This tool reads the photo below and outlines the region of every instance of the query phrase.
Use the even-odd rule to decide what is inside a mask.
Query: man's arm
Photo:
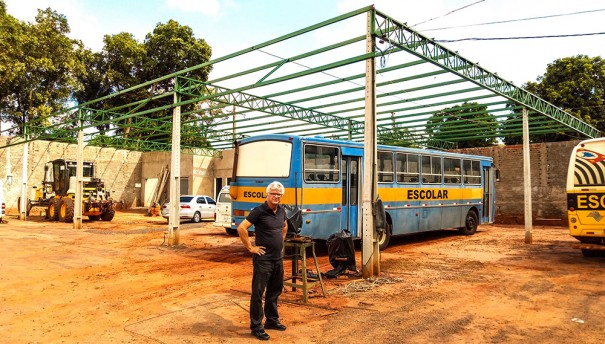
[[[287,220],[284,221],[284,226],[282,232],[283,237],[285,240],[287,233],[288,227]]]
[[[240,239],[244,245],[247,250],[253,254],[263,255],[265,252],[265,247],[261,246],[256,246],[252,245],[250,238],[248,234],[248,230],[252,224],[246,219],[240,223],[237,229]]]

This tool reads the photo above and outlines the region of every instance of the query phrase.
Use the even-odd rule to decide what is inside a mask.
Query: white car
[[[232,200],[229,192],[230,188],[229,186],[226,186],[221,189],[217,198],[215,222],[212,224],[215,226],[220,226],[224,227],[227,233],[231,235],[237,235],[237,230],[232,228],[232,223],[231,204]]]
[[[180,195],[180,220],[185,219],[190,220],[195,223],[199,222],[204,219],[213,219],[214,221],[215,215],[216,203],[214,199],[205,195]],[[168,201],[162,207],[161,212],[162,216],[168,220],[169,216],[169,209],[170,205]]]

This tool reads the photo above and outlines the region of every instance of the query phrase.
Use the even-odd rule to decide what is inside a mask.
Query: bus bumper
[[[573,246],[571,247],[575,249],[590,250],[596,250],[605,251],[605,245],[595,244],[579,243],[571,245]]]

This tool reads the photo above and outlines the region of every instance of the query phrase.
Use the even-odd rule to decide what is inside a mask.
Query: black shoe
[[[263,330],[265,329],[261,329],[259,330],[253,330],[252,329],[251,334],[260,340],[269,340],[270,336]]]
[[[288,328],[287,327],[279,322],[266,322],[264,326],[265,329],[272,329],[280,331],[284,331]]]

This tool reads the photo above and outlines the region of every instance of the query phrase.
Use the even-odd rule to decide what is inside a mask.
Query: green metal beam
[[[481,67],[476,63],[472,63],[456,53],[447,49],[439,44],[391,18],[382,12],[376,11],[376,28],[375,35],[395,46],[421,58],[426,59],[432,63],[472,82],[531,109],[541,113],[589,137],[601,137],[600,131],[584,122],[525,90],[518,87]]]

